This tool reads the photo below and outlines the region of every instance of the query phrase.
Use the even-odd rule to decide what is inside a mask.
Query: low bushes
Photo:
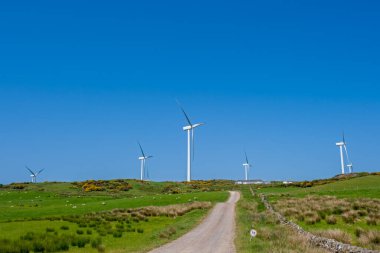
[[[333,225],[337,223],[337,220],[335,216],[333,215],[331,215],[327,217],[326,220],[327,224]]]
[[[174,233],[175,235],[177,231],[176,230],[174,227],[170,227],[165,230],[159,233],[159,237],[162,238],[166,238],[166,239],[171,237]]]
[[[350,235],[347,233],[339,229],[330,229],[328,230],[324,230],[315,232],[315,234],[316,234],[323,237],[334,239],[340,242],[351,244],[352,240]]]
[[[126,180],[119,179],[115,179],[117,180],[89,180],[81,182],[76,182],[72,183],[75,187],[80,188],[84,191],[86,192],[101,191],[111,191],[115,192],[122,191],[128,191],[133,188],[132,187],[131,183],[130,185]]]
[[[288,198],[279,200],[274,205],[275,209],[277,210],[285,216],[289,218],[294,218],[299,221],[303,221],[308,225],[312,225],[321,221],[321,220],[325,220],[327,224],[333,225],[338,223],[340,220],[347,224],[354,224],[359,221],[366,222],[368,225],[375,226],[380,223],[380,200],[374,199],[360,199],[356,200],[346,199],[337,199],[336,197],[326,196],[309,196],[304,198]]]
[[[16,253],[41,252],[55,252],[68,251],[71,246],[85,247],[89,242],[90,244],[90,239],[86,237],[71,235],[65,235],[63,234],[59,235],[55,233],[40,233],[28,232],[17,240],[0,240],[0,253]],[[98,245],[102,242],[101,241],[96,244]]]
[[[358,244],[364,247],[376,250],[379,250],[380,248],[380,231],[376,230],[369,230],[357,229],[355,232],[355,233],[358,238]]]

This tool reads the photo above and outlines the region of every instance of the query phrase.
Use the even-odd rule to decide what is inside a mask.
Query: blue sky
[[[227,178],[240,180],[243,176],[244,149],[253,165],[250,178],[299,180],[329,177],[338,174],[340,170],[339,152],[335,145],[344,129],[352,160],[357,171],[379,171],[380,81],[380,4],[375,1],[120,1],[2,1],[0,5],[0,183],[30,180],[25,165],[35,169],[46,168],[39,180],[68,181],[90,179],[137,178],[139,174],[138,139],[146,152],[155,156],[148,163],[151,180],[184,180],[186,175],[186,134],[182,129],[186,122],[174,99],[178,98],[194,122],[203,121],[206,125],[196,129],[196,150],[193,172],[193,179]]]

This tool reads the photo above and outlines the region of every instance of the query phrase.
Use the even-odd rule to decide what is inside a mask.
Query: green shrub
[[[83,230],[77,229],[76,233],[79,235],[82,235],[84,233]]]
[[[65,240],[60,240],[57,245],[57,251],[68,251],[69,249],[69,242]]]
[[[88,239],[84,238],[79,238],[77,242],[77,246],[80,248],[86,247],[84,246],[88,243]]]
[[[337,223],[337,220],[335,216],[331,215],[332,216],[328,216],[326,219],[327,224],[333,225]]]
[[[67,225],[63,225],[59,228],[62,230],[69,230],[69,227]]]
[[[91,240],[91,247],[93,248],[97,248],[101,245],[102,241],[103,240],[99,237],[96,238]]]
[[[335,214],[339,215],[343,213],[343,209],[340,207],[335,207],[332,212],[334,214]]]
[[[120,231],[114,231],[113,233],[113,237],[118,238],[122,237],[122,232]]]
[[[359,238],[365,231],[361,228],[356,228],[355,231],[355,235]]]
[[[46,232],[55,232],[55,229],[53,228],[48,227],[47,229],[46,227]]]
[[[87,224],[85,223],[79,223],[78,226],[82,228],[85,227],[87,227]]]
[[[34,232],[27,232],[25,235],[20,237],[21,240],[27,240],[31,241],[35,239],[35,235]]]
[[[33,248],[32,248],[34,252],[44,252],[45,250],[45,248],[42,242],[38,241],[34,241],[33,244]]]
[[[99,235],[102,236],[106,236],[107,235],[107,231],[103,230],[98,231]]]
[[[102,244],[98,246],[97,249],[99,253],[104,253],[105,251],[105,246]]]
[[[326,217],[326,213],[323,211],[319,211],[317,212],[319,216],[321,219],[325,219]]]

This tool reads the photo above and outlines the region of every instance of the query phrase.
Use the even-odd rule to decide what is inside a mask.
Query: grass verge
[[[237,235],[235,241],[236,248],[238,253],[259,252],[294,252],[323,253],[327,253],[325,250],[311,246],[306,239],[296,233],[287,227],[278,223],[272,214],[271,214],[263,208],[259,198],[252,196],[249,190],[248,186],[241,186],[241,198],[237,205],[236,219],[237,223]],[[257,236],[251,240],[250,239],[249,231],[253,228],[257,231]]]

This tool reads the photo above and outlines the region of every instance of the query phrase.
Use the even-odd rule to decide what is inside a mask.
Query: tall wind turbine
[[[30,177],[31,175],[31,181],[32,183],[36,183],[36,179],[37,177],[44,169],[39,170],[37,173],[33,172],[29,167],[25,166],[27,169],[31,174]]]
[[[248,172],[250,168],[251,167],[253,167],[249,164],[246,152],[245,153],[245,163],[243,163],[243,165],[245,172],[245,179],[247,182],[248,178]]]
[[[205,123],[200,123],[192,124],[188,116],[178,101],[177,99],[177,102],[185,117],[189,125],[183,127],[183,131],[187,131],[188,138],[187,149],[187,182],[190,182],[191,180],[191,158],[195,159],[194,158],[194,129],[199,126],[203,125]]]
[[[144,152],[140,143],[138,141],[138,145],[139,145],[142,156],[141,156],[137,158],[141,161],[140,172],[140,180],[144,180],[144,176],[145,166],[146,168],[145,164],[146,160],[154,156],[146,156]]]
[[[343,150],[344,145],[345,147],[344,132],[343,134],[343,140],[339,142],[336,143],[336,147],[337,145],[340,149],[341,166],[341,174],[345,174],[345,169],[344,171],[345,167],[344,161]]]

